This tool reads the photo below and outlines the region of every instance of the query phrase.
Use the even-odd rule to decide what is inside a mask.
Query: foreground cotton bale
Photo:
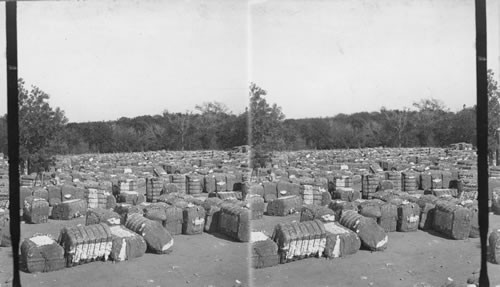
[[[295,222],[276,225],[272,238],[278,244],[278,253],[280,256],[280,262],[284,263],[309,257],[317,257],[322,255],[324,251],[326,243],[326,231],[322,222],[318,220],[312,220],[314,221]]]
[[[160,222],[148,219],[137,213],[133,213],[128,215],[125,225],[127,228],[137,233],[143,237],[147,244],[148,250],[153,253],[160,254],[167,254],[171,252],[173,248],[174,240],[170,233],[164,228]]]
[[[420,207],[416,204],[405,201],[398,206],[398,212],[397,231],[402,232],[410,232],[418,230],[420,215]]]
[[[442,200],[437,202],[434,216],[433,229],[453,239],[459,240],[468,238],[470,233],[472,217],[472,211],[464,207],[457,205],[454,203]]]
[[[183,217],[182,234],[191,235],[199,234],[203,233],[204,228],[205,224],[205,209],[200,206],[190,204],[184,208],[183,213]]]
[[[397,230],[398,214],[398,209],[396,205],[387,202],[381,204],[380,207],[381,216],[377,219],[377,223],[387,232],[393,232]]]
[[[107,224],[101,223],[87,226],[82,226],[66,227],[61,230],[58,242],[64,248],[66,264],[69,267],[93,261],[101,260],[105,261],[108,260],[111,250],[112,244],[112,240],[110,228]]]
[[[112,235],[112,247],[110,257],[113,261],[118,262],[129,260],[140,257],[146,252],[147,248],[147,244],[142,236],[130,230],[123,226],[119,225],[109,227]]]
[[[36,234],[28,238],[24,239],[21,245],[20,265],[22,270],[29,273],[44,272],[48,272],[63,269],[66,265],[66,261],[64,255],[64,249],[49,235]]]
[[[275,266],[279,264],[280,260],[278,253],[278,245],[272,240],[268,236],[261,232],[252,232],[250,237],[251,249],[251,261],[252,267],[257,269]]]
[[[361,243],[360,239],[356,233],[348,229],[336,222],[329,222],[324,224],[325,229],[327,234],[325,247],[324,252],[324,256],[328,258],[333,258],[344,257],[348,255],[356,253],[360,249]]]
[[[250,229],[251,211],[248,209],[235,204],[221,204],[218,231],[236,240],[243,242],[248,242],[250,238]]]
[[[351,210],[345,210],[342,215],[339,222],[344,226],[355,232],[359,237],[361,241],[363,246],[370,250],[375,251],[379,251],[383,250],[387,248],[388,241],[388,237],[386,233],[383,228],[378,225],[375,219],[362,216],[356,212]]]

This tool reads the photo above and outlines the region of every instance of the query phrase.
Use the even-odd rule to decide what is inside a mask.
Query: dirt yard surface
[[[335,259],[311,258],[263,269],[251,270],[252,286],[424,286],[416,284],[424,282],[434,286],[441,286],[449,277],[458,283],[463,283],[479,269],[480,251],[479,239],[457,240],[446,239],[435,233],[420,231],[409,233],[393,232],[389,234],[389,246],[384,252],[371,252],[363,249],[348,257]],[[48,273],[29,274],[21,272],[22,286],[152,286],[248,286],[247,244],[239,243],[222,236],[204,233],[195,236],[179,235],[174,237],[174,251],[167,255],[146,254],[142,257],[121,263],[103,262],[95,262]],[[45,224],[32,225],[22,223],[22,239],[37,233],[49,233],[56,237],[63,226],[71,226],[77,224],[84,224],[84,219],[81,218],[69,221],[60,221],[50,220]],[[271,235],[275,225],[280,222],[288,222],[299,219],[298,214],[285,217],[266,217],[252,222],[252,229]],[[4,283],[11,278],[11,249],[6,247],[0,249],[0,286],[10,286]],[[491,286],[500,285],[500,265],[488,264],[488,270]],[[500,216],[490,215],[490,228],[500,228]]]
[[[172,253],[164,255],[148,254],[132,260],[118,263],[106,262],[94,262],[47,273],[32,274],[21,272],[21,281],[23,286],[63,286],[72,287],[107,286],[111,287],[126,286],[142,286],[146,287],[169,286],[248,286],[247,244],[233,241],[223,236],[204,233],[200,235],[180,235],[174,236],[174,248]],[[69,221],[61,221],[51,220],[47,223],[34,225],[22,223],[22,239],[37,233],[51,233],[56,239],[62,226],[72,226],[78,224],[85,224],[84,218],[80,218]],[[5,283],[12,275],[12,257],[11,248],[0,248],[0,286],[9,286]]]
[[[328,259],[322,258],[310,258],[263,269],[253,269],[251,275],[253,286],[381,286],[425,286],[417,284],[423,282],[438,287],[444,284],[449,277],[464,287],[466,282],[480,267],[480,238],[473,238],[465,240],[453,240],[445,238],[435,233],[419,231],[409,233],[395,232],[389,233],[389,244],[387,250],[380,252],[372,252],[365,250],[359,250],[356,254],[343,258]],[[300,221],[299,214],[285,217],[274,217],[266,216],[262,219],[253,221],[252,230],[257,231],[262,231],[270,236],[276,224],[282,222]],[[500,286],[500,265],[488,264],[488,270],[490,281],[490,286]],[[490,229],[500,228],[500,215],[490,215]]]

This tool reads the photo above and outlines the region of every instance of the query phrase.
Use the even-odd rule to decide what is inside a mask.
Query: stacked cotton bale
[[[205,209],[205,215],[206,213],[204,231],[206,232],[213,233],[217,231],[218,230],[220,213],[220,205],[224,202],[220,199],[215,197],[211,197],[204,201],[202,205]]]
[[[203,232],[205,224],[205,210],[203,207],[191,204],[188,204],[183,211],[183,215],[182,234],[191,235],[200,234]]]
[[[418,204],[405,201],[397,207],[398,215],[397,227],[397,231],[402,232],[408,232],[417,231],[420,221],[420,208]]]
[[[28,197],[33,195],[33,191],[32,188],[24,187],[20,187],[20,195],[19,193],[20,201],[20,209],[22,209],[24,204],[25,199]]]
[[[143,211],[142,207],[135,205],[128,204],[124,203],[119,203],[118,205],[117,203],[113,210],[118,214],[120,215],[121,223],[121,224],[125,224],[126,221],[129,215],[134,214],[136,213],[141,215],[142,216],[144,212]]]
[[[348,201],[338,200],[332,200],[328,207],[332,210],[333,210],[338,221],[338,219],[340,219],[344,211],[351,210],[358,212],[358,209],[359,201],[351,201],[353,202]]]
[[[361,241],[357,234],[349,229],[348,229],[336,222],[324,223],[324,227],[326,232],[326,239],[324,252],[324,256],[328,258],[333,258],[344,257],[356,253],[360,249],[361,245]]]
[[[334,191],[332,193],[332,199],[337,199],[345,201],[353,201],[361,198],[361,192],[357,191],[350,187],[336,187]]]
[[[142,236],[130,230],[123,226],[119,225],[110,226],[110,230],[112,239],[112,247],[110,253],[110,259],[116,262],[120,262],[122,261],[129,260],[140,257],[146,252],[147,248],[146,242]]]
[[[377,223],[375,219],[371,218],[365,217],[352,210],[347,210],[343,212],[339,222],[345,227],[355,232],[359,237],[361,241],[363,246],[370,250],[375,251],[379,251],[383,250],[387,248],[388,241],[388,237],[386,232]]]
[[[84,188],[80,188],[73,185],[65,184],[61,186],[61,198],[63,202],[65,201],[81,199],[84,199],[86,190]]]
[[[241,192],[229,191],[222,192],[221,190],[221,192],[217,192],[211,193],[207,196],[210,198],[211,197],[216,197],[222,200],[242,200],[243,198],[243,196]]]
[[[305,204],[323,205],[328,204],[328,199],[324,200],[325,196],[328,196],[328,198],[331,198],[327,190],[321,186],[317,185],[313,185],[305,184],[301,186],[301,190],[303,202]]]
[[[127,228],[137,233],[143,237],[147,244],[147,247],[150,252],[160,254],[167,254],[171,252],[174,244],[174,240],[168,231],[164,228],[160,222],[148,219],[137,213],[133,213],[128,216],[125,225]]]
[[[281,197],[268,203],[267,208],[267,212],[266,210],[267,215],[276,216],[286,216],[294,213],[299,212],[302,205],[302,200],[299,196],[293,195]]]
[[[25,198],[24,202],[23,211],[23,217],[26,222],[34,224],[45,223],[48,221],[49,213],[49,203],[45,199],[33,196],[28,196],[30,197]]]
[[[327,234],[323,223],[317,219],[312,221],[285,223],[281,223],[276,226],[273,233],[272,238],[278,245],[278,253],[280,257],[280,262],[285,263],[310,257],[317,257],[322,256],[326,245],[326,240]]]
[[[264,200],[261,196],[257,195],[250,194],[249,196],[248,194],[244,202],[247,208],[251,209],[252,220],[256,219],[260,219],[262,218],[265,211],[265,204]]]
[[[203,184],[203,177],[200,176],[190,175],[186,177],[187,185],[187,193],[193,195],[202,193],[203,189],[202,182]]]
[[[112,194],[104,190],[92,188],[87,188],[85,191],[85,198],[87,201],[88,208],[103,208],[101,209],[113,208],[116,201],[115,199],[111,199],[112,195]]]
[[[20,178],[20,187],[23,187],[30,188],[34,187],[36,176],[34,175],[22,175]]]
[[[293,196],[299,196],[300,198],[300,184],[290,182],[286,181],[279,181],[277,182],[277,186],[278,194],[277,192],[278,197]]]
[[[146,201],[149,202],[156,202],[161,194],[163,193],[163,189],[164,183],[162,179],[157,177],[153,177],[151,178],[147,178],[146,181]]]
[[[32,195],[35,197],[43,199],[46,201],[48,201],[48,192],[46,188],[40,187],[35,187],[32,192]]]
[[[236,240],[243,242],[248,242],[250,238],[250,225],[251,213],[249,209],[233,204],[222,204],[220,211],[218,231]]]
[[[392,189],[399,191],[403,190],[402,189],[402,176],[401,172],[395,171],[387,171],[385,174],[385,179],[392,183]]]
[[[330,191],[333,191],[337,189],[338,188],[351,188],[353,184],[352,181],[351,177],[346,175],[337,175],[330,179],[329,182]]]
[[[66,260],[66,266],[69,267],[93,261],[101,260],[106,261],[108,259],[112,249],[112,235],[109,226],[103,223],[86,226],[65,227],[61,230],[58,242],[64,249],[64,256]]]
[[[497,163],[497,166],[493,166],[489,167],[489,177],[492,178],[500,178],[500,163]]]
[[[263,182],[262,184],[264,192],[263,195],[264,201],[267,202],[274,200],[278,197],[278,193],[277,184],[276,182]]]
[[[204,183],[203,185],[205,194],[206,193],[211,193],[216,191],[216,180],[214,175],[213,174],[209,174],[209,175],[204,176]]]
[[[377,223],[387,232],[393,232],[397,230],[398,216],[398,208],[396,205],[389,202],[385,202],[380,204],[380,216],[381,217],[377,218]]]
[[[433,195],[424,195],[419,198],[417,202],[420,208],[420,212],[419,229],[426,230],[428,230],[432,229],[434,220],[435,207],[436,203],[439,199]]]
[[[424,190],[431,190],[432,188],[432,177],[431,172],[426,171],[420,173],[419,184],[419,189]]]
[[[372,198],[372,194],[376,192],[378,188],[380,181],[380,176],[375,174],[363,174],[362,179],[362,197],[365,199],[370,199]]]
[[[183,213],[183,209],[179,207],[175,206],[172,206],[168,205],[169,206],[165,206],[165,210],[166,218],[162,223],[163,225],[171,235],[177,235],[182,233],[182,229],[184,218]]]
[[[472,211],[471,226],[469,236],[471,238],[479,238],[480,236],[479,224],[478,215],[478,205],[477,201],[469,200],[464,200],[466,201],[462,201],[460,205],[461,205],[467,208]]]
[[[465,239],[469,237],[470,229],[471,228],[472,214],[471,210],[466,208],[444,200],[436,202],[436,206],[434,216],[433,229],[453,239]]]
[[[87,208],[87,202],[83,199],[70,199],[72,200],[67,200],[59,204],[53,206],[51,213],[51,218],[58,220],[70,220],[82,216],[86,214]]]
[[[112,225],[119,225],[121,222],[121,218],[119,214],[109,209],[96,208],[94,209],[88,209],[86,213],[86,219],[85,224],[87,225],[91,225],[95,224],[104,223],[111,226]]]
[[[226,176],[226,191],[237,191],[241,189],[241,175],[238,179],[238,176],[235,174],[231,173],[227,173]]]
[[[215,175],[214,173],[215,187],[215,192],[225,192],[227,191],[227,187],[226,176],[224,173],[216,173]]]
[[[308,221],[317,219],[323,222],[332,222],[336,220],[335,212],[331,209],[327,207],[314,205],[303,205],[301,210],[300,221]]]
[[[418,174],[413,172],[403,172],[402,175],[402,191],[410,192],[414,191],[418,189],[417,180]]]
[[[380,209],[381,201],[376,199],[371,199],[373,200],[356,200],[359,202],[358,207],[358,213],[363,216],[375,219],[376,220],[381,217],[381,211]]]
[[[48,201],[50,206],[53,206],[62,202],[62,197],[61,186],[49,186],[47,187],[48,193]]]

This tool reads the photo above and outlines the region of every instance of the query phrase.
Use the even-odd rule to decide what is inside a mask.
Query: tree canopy
[[[58,108],[53,108],[48,104],[49,95],[34,85],[28,90],[25,86],[24,80],[20,79],[18,83],[19,117],[19,130],[20,144],[19,151],[21,160],[28,171],[35,171],[51,165],[52,160],[51,156],[61,150],[62,146],[62,130],[67,121],[63,111]]]

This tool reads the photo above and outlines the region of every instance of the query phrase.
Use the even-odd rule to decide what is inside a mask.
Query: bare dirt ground
[[[322,258],[310,258],[263,269],[253,269],[251,275],[254,286],[378,286],[410,286],[423,282],[440,287],[450,276],[456,283],[465,284],[468,278],[480,268],[480,238],[472,238],[465,240],[453,240],[445,238],[435,233],[430,233],[419,230],[411,233],[389,232],[389,244],[387,250],[380,252],[372,252],[365,250],[360,250],[355,254],[345,258],[328,259]],[[274,217],[266,216],[262,219],[253,221],[252,229],[271,235],[274,227],[278,223],[283,222],[300,221],[299,214],[285,217]],[[488,263],[488,270],[490,281],[490,286],[500,286],[500,265]],[[490,229],[500,228],[500,215],[490,215]]]
[[[21,272],[22,286],[143,286],[147,287],[166,286],[238,286],[237,279],[243,287],[249,285],[249,271],[253,286],[413,286],[421,282],[425,282],[434,286],[441,286],[450,276],[456,283],[464,283],[480,266],[480,245],[478,238],[465,240],[451,240],[434,233],[420,231],[408,233],[393,232],[389,234],[389,246],[384,252],[371,252],[363,249],[348,257],[329,260],[322,258],[311,258],[263,269],[247,270],[247,244],[233,241],[225,237],[206,233],[191,236],[181,235],[175,236],[174,250],[171,254],[165,255],[146,254],[140,258],[115,264],[111,262],[95,262],[48,273],[29,274]],[[84,219],[80,218],[69,221],[60,221],[50,220],[45,224],[32,225],[22,223],[22,239],[37,233],[49,233],[57,237],[61,227],[84,223]],[[252,229],[262,231],[270,235],[275,225],[280,222],[299,220],[298,214],[285,217],[266,217],[252,222]],[[12,263],[11,248],[0,248],[0,286],[9,286],[5,282],[11,278]],[[488,270],[491,286],[500,285],[500,265],[488,264]],[[500,216],[490,215],[490,228],[500,228]]]
[[[21,272],[21,282],[23,286],[83,286],[108,286],[112,287],[125,286],[142,286],[146,287],[171,286],[240,286],[236,280],[240,281],[242,286],[248,286],[247,249],[248,245],[244,243],[235,242],[221,235],[215,235],[204,233],[200,235],[180,235],[174,236],[174,248],[171,254],[159,255],[146,253],[144,256],[128,261],[118,263],[106,262],[94,262],[52,272],[32,274]],[[61,221],[51,220],[47,223],[34,225],[21,223],[22,239],[37,233],[51,233],[56,239],[62,227],[85,223],[84,217],[69,221]],[[11,248],[0,248],[0,286],[7,286],[6,282],[12,275],[12,257]]]

